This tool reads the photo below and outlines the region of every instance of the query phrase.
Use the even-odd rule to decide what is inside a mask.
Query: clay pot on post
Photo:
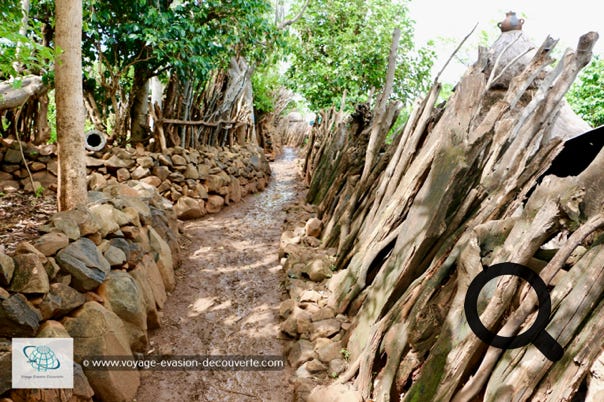
[[[515,12],[511,11],[506,13],[506,18],[501,22],[497,24],[503,33],[504,32],[515,30],[521,30],[524,22],[524,19],[517,17]]]

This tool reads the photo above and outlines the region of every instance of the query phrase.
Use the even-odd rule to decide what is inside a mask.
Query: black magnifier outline
[[[545,330],[551,313],[551,299],[546,285],[539,275],[529,268],[520,264],[506,262],[495,264],[486,268],[473,279],[468,288],[464,303],[464,309],[469,326],[477,337],[489,345],[502,349],[514,349],[533,343],[546,358],[553,362],[560,360],[564,353],[562,346]],[[518,335],[510,337],[500,336],[486,328],[481,322],[477,307],[478,299],[481,289],[491,280],[502,275],[511,275],[519,277],[528,282],[537,294],[539,304],[537,317],[530,328]]]

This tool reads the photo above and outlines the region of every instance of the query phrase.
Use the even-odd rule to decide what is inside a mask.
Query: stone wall
[[[288,362],[295,371],[292,381],[294,385],[293,401],[298,402],[312,401],[316,402],[342,400],[354,402],[362,400],[356,392],[343,385],[335,390],[337,396],[321,387],[341,375],[349,366],[349,352],[345,349],[347,332],[350,328],[350,319],[345,315],[336,313],[334,309],[328,306],[328,298],[331,292],[327,285],[329,279],[334,273],[337,249],[322,247],[320,237],[323,227],[322,222],[316,218],[316,208],[301,200],[287,208],[287,216],[280,242],[279,256],[286,275],[289,298],[281,303],[279,311],[281,322],[280,331],[292,341],[287,353]]]
[[[169,149],[165,154],[148,152],[141,148],[133,149],[113,148],[89,154],[87,158],[88,187],[93,191],[111,184],[126,182],[130,180],[138,180],[157,188],[160,194],[174,203],[177,216],[182,219],[190,219],[217,212],[225,205],[238,201],[247,194],[263,190],[267,184],[270,174],[270,168],[261,148],[252,145],[242,146],[237,145],[232,147],[205,147],[199,150],[190,150],[177,147]],[[19,191],[57,191],[57,170],[56,147],[52,145],[37,147],[24,144],[23,153],[32,173],[33,185],[26,170],[18,143],[4,140],[0,144],[0,194]]]
[[[262,151],[254,147],[232,148],[207,148],[199,151],[174,148],[164,154],[150,153],[143,150],[114,148],[88,156],[89,203],[84,207],[52,215],[49,222],[39,227],[40,237],[18,245],[13,255],[0,254],[0,396],[10,397],[14,401],[91,401],[94,394],[95,399],[111,401],[132,401],[140,383],[139,371],[93,371],[75,364],[74,390],[11,390],[11,362],[10,337],[73,337],[77,363],[84,356],[114,355],[129,356],[148,350],[148,331],[161,326],[163,305],[176,284],[174,270],[179,264],[178,218],[189,219],[220,211],[222,207],[266,186],[270,170]],[[0,151],[0,191],[26,191],[32,188],[16,144],[6,144]],[[26,147],[24,152],[35,181],[47,191],[56,190],[56,159],[52,145],[38,148]]]

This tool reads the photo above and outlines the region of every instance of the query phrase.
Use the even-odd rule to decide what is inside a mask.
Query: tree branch
[[[293,24],[299,20],[301,18],[310,2],[310,0],[306,0],[305,4],[303,6],[298,14],[292,19],[283,21],[278,25],[278,29],[283,29]]]

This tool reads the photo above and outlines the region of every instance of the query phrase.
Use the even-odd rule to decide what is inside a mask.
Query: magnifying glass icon
[[[477,275],[470,284],[465,297],[464,308],[468,324],[477,337],[487,344],[502,349],[514,349],[533,343],[549,360],[555,362],[562,358],[564,351],[560,344],[545,330],[551,313],[551,299],[546,285],[539,275],[529,268],[523,265],[506,262],[490,266]],[[480,320],[477,306],[479,294],[482,289],[490,280],[503,275],[513,275],[523,279],[531,285],[537,294],[539,304],[537,318],[529,329],[515,336],[507,337],[497,335],[485,327]]]

